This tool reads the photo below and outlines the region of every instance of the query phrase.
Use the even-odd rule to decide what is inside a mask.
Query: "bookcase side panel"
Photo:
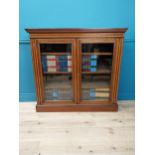
[[[117,103],[118,89],[119,80],[120,74],[120,68],[122,53],[123,42],[123,38],[121,39],[117,39],[115,40],[114,49],[114,56],[113,60],[112,73],[112,93],[111,95],[112,103]]]
[[[43,83],[42,74],[41,65],[40,58],[40,54],[38,50],[38,44],[36,39],[31,39],[31,44],[32,56],[33,68],[34,72],[35,86],[36,90],[37,104],[42,104],[43,102],[44,95],[43,88]]]

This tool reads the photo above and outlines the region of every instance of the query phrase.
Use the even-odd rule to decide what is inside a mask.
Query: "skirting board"
[[[117,112],[118,110],[118,104],[116,103],[114,104],[63,104],[65,105],[59,104],[48,104],[36,105],[36,111],[39,112],[61,112],[61,111],[65,112],[74,111],[72,112],[79,111],[83,112],[90,111],[88,112],[93,111],[108,111]]]

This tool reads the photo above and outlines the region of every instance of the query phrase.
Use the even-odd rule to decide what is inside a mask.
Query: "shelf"
[[[97,53],[82,53],[82,55],[102,55],[109,56],[113,55],[112,52],[100,52],[102,53],[99,52]],[[71,55],[71,53],[67,53],[63,52],[59,53],[61,52],[57,53],[59,52],[55,53],[57,52],[43,52],[40,54],[45,55]]]
[[[108,56],[112,56],[113,55],[112,52],[102,52],[92,53],[88,52],[90,53],[82,53],[82,55],[99,55]]]
[[[102,82],[93,84],[89,83],[84,83],[83,81],[82,85],[82,89],[92,89],[101,88],[105,90],[110,91],[110,85],[109,84],[105,84]]]
[[[56,79],[54,79],[48,82],[43,83],[45,84],[45,90],[48,91],[52,89],[63,89],[61,90],[71,89],[72,87],[72,82],[68,80],[64,80],[64,82],[61,78],[61,81]]]
[[[45,55],[59,55],[57,56],[62,55],[71,55],[71,53],[59,52],[43,52],[40,54]]]
[[[89,89],[93,88],[91,89],[96,88],[94,89],[98,88],[101,88],[107,91],[110,91],[110,85],[111,87],[110,82],[111,81],[110,78],[105,79],[107,78],[104,77],[101,77],[95,76],[97,77],[90,77],[90,79],[88,79],[88,77],[84,79],[83,77],[82,82],[82,89]]]
[[[43,75],[53,75],[58,74],[56,75],[60,74],[58,75],[68,74],[72,74],[72,72],[44,72]]]
[[[89,72],[91,71],[86,72],[82,72],[82,74],[111,74],[111,70],[107,69],[103,69],[105,70],[99,70],[95,72]]]
[[[106,87],[100,86],[94,86],[96,87],[92,86],[94,87],[88,86],[84,86],[83,84],[82,89],[82,90],[93,89],[102,89],[104,91],[110,91],[111,89],[109,85],[109,87],[107,86],[108,87],[104,86]]]

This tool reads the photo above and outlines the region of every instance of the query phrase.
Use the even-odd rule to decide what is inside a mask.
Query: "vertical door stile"
[[[76,92],[77,98],[76,99],[76,103],[79,104],[80,100],[80,90],[81,92],[80,83],[80,68],[79,70],[80,64],[80,58],[79,57],[80,53],[80,49],[79,45],[80,47],[79,41],[80,40],[76,39],[76,52],[75,57],[76,55],[75,59],[76,63],[76,90],[77,88]]]
[[[74,92],[73,94],[74,98],[74,101],[76,104],[77,100],[77,83],[76,85],[77,81],[77,79],[76,72],[77,74],[76,61],[76,40],[73,40],[72,45],[72,88]]]
[[[78,57],[77,58],[78,70],[77,74],[78,72],[78,104],[80,104],[81,100],[82,87],[82,83],[80,82],[82,82],[81,77],[82,79],[82,74],[81,67],[82,69],[81,63],[82,59],[81,61],[82,57],[82,52],[81,45],[81,41],[79,38],[77,41],[77,48],[78,46],[77,51]]]

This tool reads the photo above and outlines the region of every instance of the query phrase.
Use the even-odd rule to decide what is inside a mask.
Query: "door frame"
[[[113,96],[112,96],[114,89],[114,82],[112,82],[115,77],[114,78],[115,74],[113,73],[114,71],[114,65],[115,67],[114,63],[115,59],[114,57],[118,56],[117,55],[113,53],[116,53],[116,39],[114,38],[90,38],[86,39],[88,38],[82,39],[81,38],[77,40],[78,54],[78,61],[77,59],[78,64],[77,68],[78,72],[78,104],[112,104],[113,102],[113,98],[112,100]],[[113,51],[112,64],[111,77],[110,92],[110,96],[109,100],[105,101],[104,100],[102,101],[81,100],[80,97],[81,99],[82,86],[82,82],[81,78],[82,72],[81,67],[82,55],[81,44],[83,44],[84,43],[112,43],[113,45]]]
[[[76,64],[74,59],[76,58],[75,54],[76,48],[76,44],[75,39],[36,39],[36,46],[38,53],[37,55],[38,65],[37,69],[34,69],[39,72],[41,77],[40,76],[40,81],[41,87],[40,87],[42,94],[42,100],[41,104],[76,104],[76,98],[77,100],[76,93],[76,80],[77,82],[76,77]],[[43,75],[41,61],[41,57],[40,44],[44,44],[42,43],[48,44],[52,44],[52,43],[56,44],[60,44],[64,43],[64,44],[66,43],[71,44],[71,48],[72,64],[72,86],[73,96],[73,100],[65,100],[55,101],[49,100],[45,100],[45,92],[44,88]],[[36,86],[37,88],[37,85]]]

